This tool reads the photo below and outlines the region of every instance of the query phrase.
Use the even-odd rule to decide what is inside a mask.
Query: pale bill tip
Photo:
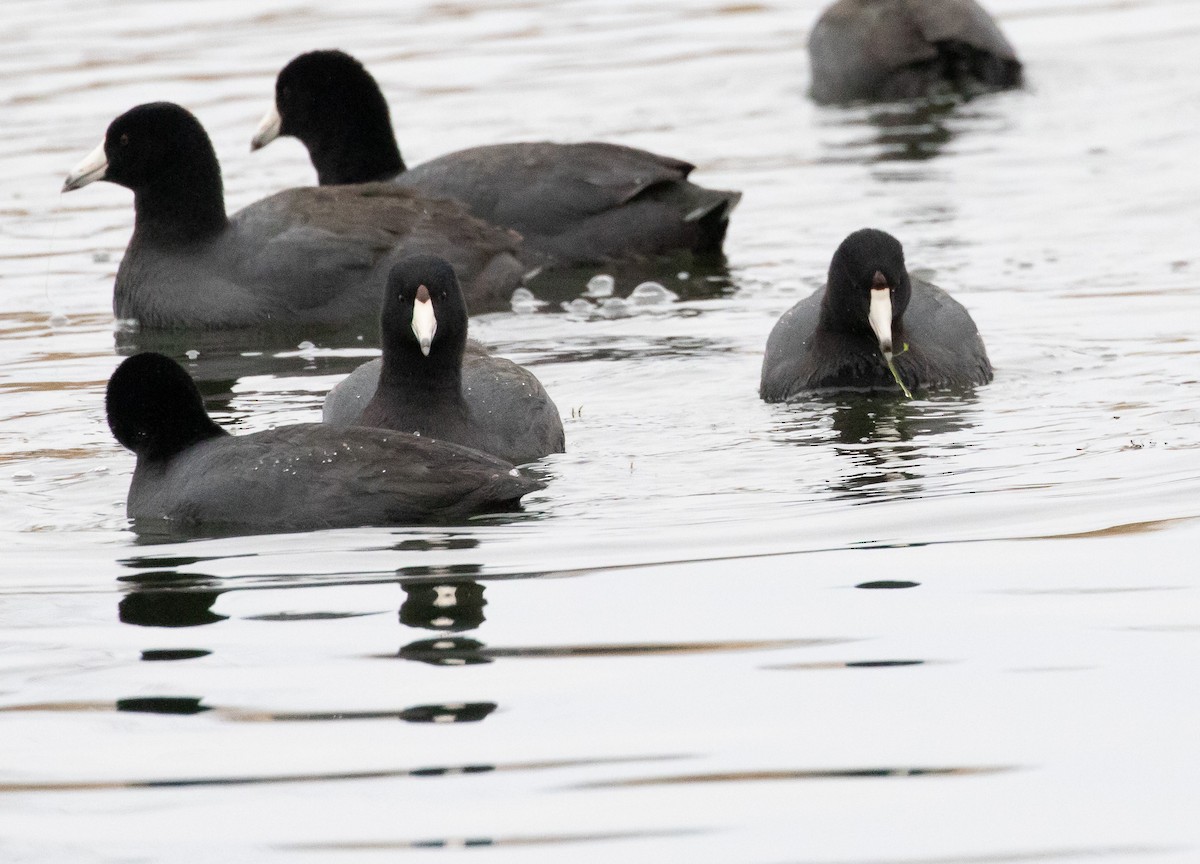
[[[890,360],[892,356],[892,311],[891,293],[889,288],[872,288],[868,316],[869,325],[879,341],[879,346],[886,359]]]
[[[437,329],[436,315],[431,300],[417,300],[414,304],[412,319],[412,331],[417,340],[423,355],[428,356],[431,349],[431,344]]]
[[[103,137],[97,147],[86,156],[70,171],[65,180],[61,191],[66,192],[75,190],[98,180],[104,179],[108,165],[105,149],[105,140]]]
[[[282,120],[276,105],[272,104],[261,120],[251,140],[251,152],[255,151],[275,140],[280,135]]]

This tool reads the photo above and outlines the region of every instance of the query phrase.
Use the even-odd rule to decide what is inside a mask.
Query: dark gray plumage
[[[565,449],[565,438],[559,411],[534,374],[515,363],[488,355],[478,344],[467,342],[467,310],[452,269],[434,256],[419,256],[397,263],[390,276],[381,319],[382,358],[358,368],[326,396],[324,422],[342,425],[356,423],[413,432],[474,447],[519,465]],[[415,309],[425,303],[426,322],[435,322],[426,344],[422,345]]]
[[[479,219],[518,231],[529,246],[564,264],[596,263],[613,260],[650,258],[677,250],[714,253],[720,251],[731,211],[740,198],[740,193],[706,189],[687,181],[693,164],[630,147],[598,142],[570,144],[530,142],[476,147],[446,155],[411,168],[396,177],[395,183],[432,195],[443,195],[463,202]]]
[[[973,0],[839,0],[823,12],[809,36],[809,50],[812,75],[811,96],[820,103],[860,100],[892,100],[914,98],[948,91],[970,96],[982,92],[1021,86],[1022,70],[1014,50],[991,16]]]
[[[317,51],[297,56],[279,73],[276,83],[276,103],[251,143],[257,149],[280,135],[294,135],[307,146],[321,185],[390,180],[428,195],[449,197],[464,203],[477,218],[520,232],[527,246],[567,265],[647,258],[680,251],[718,254],[739,193],[701,188],[687,179],[694,166],[683,161],[624,146],[595,142],[572,144],[536,142],[482,146],[452,153],[406,170],[393,133],[387,105],[374,78],[355,59],[340,51]]]
[[[833,256],[826,286],[794,305],[776,324],[768,338],[760,382],[760,397],[769,402],[785,401],[809,391],[836,388],[861,388],[899,392],[882,354],[882,339],[869,322],[872,291],[886,288],[890,294],[891,325],[887,345],[902,380],[911,389],[964,388],[992,381],[993,371],[982,339],[967,310],[940,288],[909,276],[905,267],[902,248],[896,238],[879,230],[865,229],[849,235]]]
[[[399,255],[433,250],[448,258],[460,271],[477,309],[505,309],[525,270],[517,237],[474,218],[453,202],[429,199],[390,184],[325,189],[303,188],[277,193],[226,218],[219,165],[206,133],[193,115],[172,103],[155,103],[134,107],[111,123],[102,145],[67,178],[66,191],[103,179],[131,188],[135,195],[135,229],[116,278],[113,313],[151,328],[278,328],[298,324],[335,325],[374,319],[390,263]]]
[[[116,439],[138,456],[127,502],[128,517],[140,522],[278,531],[393,524],[461,517],[482,511],[511,508],[521,496],[544,485],[520,474],[511,464],[467,448],[393,431],[360,427],[338,429],[320,424],[304,424],[233,437],[210,420],[194,382],[174,360],[149,352],[127,358],[110,377],[106,397],[108,422]]]

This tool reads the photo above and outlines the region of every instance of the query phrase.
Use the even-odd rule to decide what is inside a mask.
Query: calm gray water
[[[1200,5],[1190,0],[991,0],[1026,63],[1030,88],[949,110],[820,109],[808,102],[805,40],[820,3],[615,2],[604,0],[451,3],[137,2],[6,0],[0,31],[0,544],[0,859],[7,861],[754,862],[758,864],[928,864],[1052,861],[1186,862],[1200,857],[1200,695],[1200,518],[1200,271],[1195,142],[1200,114]],[[139,102],[170,98],[195,110],[216,141],[231,210],[314,177],[298,142],[247,152],[279,67],[299,51],[336,45],[360,56],[383,83],[410,163],[474,143],[600,137],[692,159],[699,182],[746,192],[727,242],[729,273],[655,273],[682,298],[629,317],[499,314],[474,320],[473,334],[535,369],[565,415],[569,453],[544,463],[552,483],[519,513],[446,529],[376,529],[149,544],[130,533],[122,508],[134,460],[107,434],[102,386],[117,363],[110,286],[133,221],[129,192],[103,183],[60,198],[61,179],[118,113]],[[971,397],[907,402],[851,396],[769,407],[755,396],[762,348],[774,319],[820,281],[843,235],[870,224],[904,240],[909,261],[967,304],[985,336],[998,375]],[[323,393],[372,351],[370,344],[230,345],[216,339],[161,346],[190,363],[218,420],[242,432],[317,418]]]

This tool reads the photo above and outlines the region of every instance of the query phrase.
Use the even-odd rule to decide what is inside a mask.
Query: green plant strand
[[[894,364],[892,357],[885,357],[888,368],[897,384],[908,399],[912,399],[913,396],[911,392],[902,380]],[[903,354],[909,349],[909,345],[905,343],[900,353]]]

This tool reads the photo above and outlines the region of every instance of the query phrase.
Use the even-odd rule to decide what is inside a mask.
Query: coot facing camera
[[[967,310],[940,288],[909,275],[900,242],[886,232],[865,228],[848,236],[833,255],[826,285],[798,303],[779,319],[768,338],[761,374],[760,395],[767,402],[780,402],[813,390],[850,388],[901,391],[889,364],[908,390],[970,387],[992,381],[993,371],[981,336]]]

